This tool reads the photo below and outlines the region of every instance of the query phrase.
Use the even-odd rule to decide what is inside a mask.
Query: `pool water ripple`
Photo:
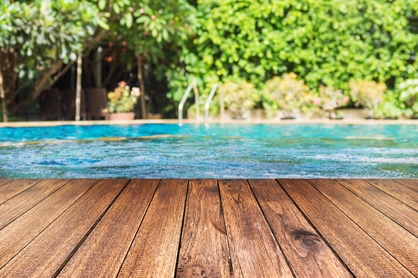
[[[104,178],[108,177],[149,178],[301,178],[418,178],[418,125],[356,125],[332,124],[254,125],[212,125],[208,128],[194,125],[146,124],[144,125],[119,125],[67,126],[27,128],[0,128],[0,177],[7,178],[29,177],[34,178]]]

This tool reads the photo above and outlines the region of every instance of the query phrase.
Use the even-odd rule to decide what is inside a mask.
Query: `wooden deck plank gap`
[[[109,210],[113,205],[122,193],[126,188],[130,181],[131,180],[127,180],[125,184],[122,188],[119,193],[115,195],[115,197],[108,205],[98,217],[95,222],[93,222],[92,226],[87,230],[85,234],[74,248],[62,262],[61,266],[60,266],[53,275],[53,277],[59,276],[58,275],[71,259],[88,237],[96,227],[99,222],[101,221],[104,216]]]
[[[159,186],[161,182],[161,179],[158,179],[158,182],[148,204],[145,209],[144,214],[137,228],[132,240],[124,257],[118,271],[116,275],[116,277],[119,277],[122,267],[125,263],[128,255],[132,248],[132,246],[134,242],[134,240],[138,235],[140,227],[141,227],[145,217],[147,214],[151,204],[155,196]]]

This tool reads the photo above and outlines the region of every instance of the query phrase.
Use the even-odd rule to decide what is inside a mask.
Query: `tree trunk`
[[[0,97],[2,101],[2,110],[3,122],[7,122],[8,121],[7,116],[7,110],[5,94],[3,83],[3,76],[1,68],[0,71]]]
[[[140,97],[141,109],[141,115],[143,119],[147,119],[147,115],[145,97],[145,85],[143,79],[143,73],[142,68],[143,64],[142,61],[144,58],[144,56],[143,55],[139,55],[137,58],[138,76],[139,83],[141,91]]]
[[[38,98],[42,91],[44,89],[48,87],[48,82],[51,76],[52,76],[62,67],[63,63],[61,60],[59,60],[43,74],[42,78],[40,79],[36,82],[32,92],[25,100],[21,102],[11,110],[11,114],[15,114],[21,109],[25,108]],[[66,69],[68,70],[67,66]]]
[[[76,121],[80,121],[81,117],[80,118],[81,110],[81,94],[82,88],[81,84],[82,72],[82,52],[81,50],[78,54],[77,61],[77,73],[76,90],[75,109],[75,119]]]

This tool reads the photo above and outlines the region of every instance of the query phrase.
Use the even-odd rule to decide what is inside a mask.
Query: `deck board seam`
[[[103,211],[92,225],[86,232],[84,236],[81,238],[77,244],[64,260],[62,262],[60,266],[58,267],[53,276],[54,277],[58,276],[59,274],[62,270],[68,263],[81,246],[103,218],[119,197],[126,189],[127,185],[129,184],[130,180],[127,180],[127,181],[118,194],[116,194],[114,198]],[[94,185],[89,189],[90,190]],[[99,182],[100,180],[96,181]]]
[[[387,249],[387,248],[368,232],[348,214],[343,210],[339,208],[340,207],[336,204],[324,194],[314,186],[312,185],[315,189],[319,191],[324,197],[342,213],[353,223],[368,237],[378,246],[385,252],[395,261],[414,276],[415,276],[407,266],[406,266]],[[368,206],[383,216],[383,217],[388,219],[394,223],[402,229],[405,230],[409,233],[411,233],[405,229],[397,223],[380,211],[378,210],[373,206],[359,197],[346,187],[339,183],[341,187],[346,189],[347,190],[356,197],[357,197]],[[366,179],[362,179],[360,180],[368,182],[367,181]],[[415,237],[415,235],[411,234],[412,235]],[[309,179],[308,182],[310,183]]]
[[[293,277],[297,277],[297,276],[293,267],[288,258],[288,256],[286,256],[286,252],[284,252],[283,248],[280,243],[272,226],[261,205],[258,198],[257,197],[251,184],[248,179],[246,181],[254,198],[255,199],[259,209],[261,212],[266,222],[271,234],[272,234],[277,245],[281,253],[282,253],[286,263],[290,270],[293,276]]]
[[[92,185],[88,190],[82,194],[70,205],[58,215],[57,215],[53,221],[52,221],[41,230],[37,233],[37,235],[32,238],[15,254],[5,263],[0,268],[0,270],[7,266],[8,263],[10,262],[24,250],[28,246],[35,240],[56,221],[67,211],[91,189],[98,181]],[[32,209],[41,204],[43,202],[41,202],[31,208]],[[18,219],[17,217],[16,219],[8,224],[9,225]],[[18,217],[21,217],[25,214],[23,214]],[[26,213],[30,210],[28,210],[24,213]],[[47,200],[45,198],[43,201]],[[63,188],[62,186],[60,189]],[[68,184],[67,182],[66,185]]]
[[[18,219],[26,213],[35,207],[40,204],[45,200],[52,195],[57,191],[63,187],[71,181],[69,180],[57,188],[53,191],[52,191],[47,195],[46,195],[40,200],[36,203],[33,204],[24,211],[23,211],[18,215],[11,220],[5,225],[2,228],[2,229],[6,227]],[[10,200],[21,194],[27,190],[40,183],[42,181],[39,181],[32,186],[28,188],[16,195],[9,199]],[[7,202],[6,200],[4,203]]]
[[[176,259],[175,264],[174,277],[178,277],[178,268],[180,260],[180,255],[183,238],[183,232],[185,228],[187,216],[186,214],[187,210],[187,206],[189,201],[190,184],[190,180],[188,178],[187,182],[186,197],[184,203],[183,209],[183,213],[182,222],[180,230],[180,238],[178,244]]]
[[[403,200],[401,200],[401,199],[390,192],[382,189],[380,188],[376,185],[371,182],[370,183],[370,179],[364,179],[367,183],[376,188],[384,192],[394,198],[401,202],[405,205],[412,209],[413,210],[417,212],[418,212],[418,207],[416,208],[413,207],[409,204]],[[404,184],[393,181],[398,184],[399,184],[404,187],[408,190],[410,190],[416,192],[415,190],[409,188],[409,187],[404,185]],[[394,180],[392,179],[387,179],[392,181]]]
[[[403,182],[401,181],[403,180],[396,179],[392,179],[393,181],[401,185],[414,191],[418,192],[418,187],[412,187],[408,185]]]
[[[6,199],[2,202],[0,204],[1,205],[17,196],[23,192],[31,188],[37,184],[38,184],[44,180],[45,179],[39,179],[30,186],[27,188],[21,191],[7,199]],[[10,183],[15,180],[10,180],[10,181],[2,185],[4,185]]]
[[[410,231],[395,219],[394,219],[389,215],[374,205],[369,202],[363,197],[355,192],[349,187],[341,183],[337,180],[335,181],[340,184],[340,185],[348,190],[357,197],[365,203],[367,204],[375,210],[385,217],[390,220],[398,226],[412,235],[412,236],[417,237],[414,233]],[[383,193],[392,198],[398,201],[409,208],[413,210],[413,208],[412,208],[397,198],[378,188],[374,186],[370,183],[368,183],[369,185],[374,187]]]
[[[306,220],[323,242],[332,252],[343,266],[347,269],[347,271],[351,273],[354,278],[355,276],[352,270],[347,264],[341,257],[339,253],[333,248],[329,242],[312,221],[305,213],[299,205],[291,196],[286,190],[280,182],[280,179],[275,179],[275,180],[279,185],[301,214]],[[310,185],[316,190],[317,190],[314,186]],[[305,179],[305,180],[309,182],[309,179]]]
[[[228,257],[228,261],[230,276],[233,277],[235,276],[235,268],[232,260],[231,247],[230,238],[228,235],[227,223],[226,223],[224,206],[222,200],[222,192],[221,192],[219,179],[216,179],[217,188],[218,190],[218,194],[220,206],[220,212],[222,216],[223,223],[225,230],[225,238],[227,245]]]
[[[137,236],[145,218],[149,210],[150,206],[152,202],[155,197],[157,191],[160,186],[161,182],[161,179],[157,179],[158,181],[158,183],[153,193],[145,210],[142,218],[134,234],[124,257],[122,261],[116,274],[116,277],[119,277],[121,271],[124,264],[125,264],[127,257],[131,250],[136,237],[138,237]]]

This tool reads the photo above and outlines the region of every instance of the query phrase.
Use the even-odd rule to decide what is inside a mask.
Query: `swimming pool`
[[[69,125],[46,127],[0,127],[0,178],[117,178],[121,177],[136,178],[294,178],[418,178],[418,125],[391,125],[309,124],[296,124],[214,124],[207,128],[203,125],[185,125],[181,127],[175,124],[111,125],[95,125],[87,126]]]

